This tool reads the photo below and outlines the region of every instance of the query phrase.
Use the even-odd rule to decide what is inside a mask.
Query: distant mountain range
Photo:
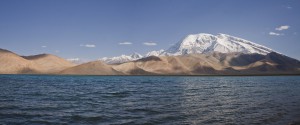
[[[300,62],[297,60],[281,54],[261,45],[239,38],[223,34],[216,35],[206,34],[199,34],[189,35],[182,40],[166,50],[154,51],[150,52],[143,56],[137,53],[128,56],[124,55],[118,57],[106,58],[102,58],[101,60],[89,62],[81,64],[76,64],[56,56],[48,54],[43,54],[31,56],[20,56],[8,50],[0,49],[0,74],[56,74],[79,75],[263,75],[300,74]]]
[[[133,61],[143,58],[143,56],[138,53],[134,53],[128,56],[126,55],[123,55],[116,57],[109,58],[105,57],[101,59],[100,60],[108,64],[118,64],[127,62],[132,61]]]
[[[185,38],[172,46],[166,50],[152,51],[143,56],[137,53],[135,53],[129,56],[123,55],[116,57],[108,58],[106,57],[99,60],[102,61],[108,64],[116,64],[132,61],[143,58],[151,56],[174,56],[190,54],[202,54],[215,52],[228,53],[239,52],[247,54],[256,53],[260,54],[265,55],[271,52],[273,52],[273,50],[263,46],[247,40],[228,35],[224,34],[214,35],[203,33],[199,33],[201,34],[194,34],[186,36]],[[139,56],[134,56],[137,55]]]

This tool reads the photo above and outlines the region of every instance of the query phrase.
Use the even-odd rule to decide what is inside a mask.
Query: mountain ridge
[[[232,53],[228,53],[212,52],[214,53],[198,54],[193,54],[174,56],[159,56],[161,57],[152,56],[144,58],[138,60],[117,65],[113,66],[116,70],[130,75],[133,71],[137,69],[153,73],[159,75],[241,75],[270,74],[300,74],[300,61],[293,59],[286,59],[289,58],[283,55],[273,52],[266,55],[257,54],[255,53],[251,54],[237,53],[239,52]],[[254,60],[257,56],[261,57],[258,59]],[[273,59],[269,58],[272,57]]]
[[[221,33],[217,34],[219,35],[215,35],[205,33],[201,33],[197,34],[192,34],[188,35],[178,42],[172,46],[165,50],[153,51],[148,52],[148,53],[143,56],[139,56],[139,58],[123,58],[128,56],[124,55],[108,58],[106,57],[99,60],[101,60],[108,64],[114,64],[115,62],[118,63],[122,62],[122,63],[136,60],[141,58],[145,58],[151,56],[172,56],[190,54],[202,53],[219,52],[225,53],[238,52],[250,54],[251,53],[256,53],[260,54],[265,55],[271,52],[276,52],[271,49],[259,44],[244,39],[229,35]]]
[[[77,65],[57,56],[49,54],[41,54],[29,56],[21,56],[8,50],[0,49],[0,74],[46,74],[69,75],[300,75],[300,61],[282,54],[276,52],[271,49],[253,42],[224,34],[214,35],[201,33],[203,34],[192,34],[187,36],[166,50],[152,51],[143,56],[138,53],[134,53],[128,56],[126,55],[122,55],[118,57],[108,58],[103,58],[96,61],[87,62]]]
[[[62,65],[60,64],[65,64],[66,60],[53,55],[45,55],[45,54],[30,56],[19,56],[13,52],[0,50],[0,74],[47,74],[70,75],[300,75],[300,61],[275,52],[271,52],[266,55],[255,53],[247,54],[239,52],[225,53],[218,52],[189,54],[173,56],[151,56],[124,63],[111,65],[106,64],[101,61],[94,61],[85,63],[78,65],[72,64]],[[52,70],[57,68],[57,71]]]
[[[137,60],[141,58],[143,58],[143,56],[138,53],[134,52],[134,53],[128,56],[127,55],[123,55],[115,57],[108,58],[106,57],[99,59],[99,60],[104,62],[108,64],[118,64],[131,61]]]

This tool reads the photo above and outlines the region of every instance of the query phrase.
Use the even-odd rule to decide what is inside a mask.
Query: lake
[[[105,124],[168,124],[172,125],[181,124],[274,124],[282,125],[291,123],[300,118],[300,76],[203,76],[198,77],[176,76],[54,76],[32,75],[0,75],[0,124]]]

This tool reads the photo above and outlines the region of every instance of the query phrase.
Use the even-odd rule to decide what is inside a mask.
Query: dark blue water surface
[[[120,76],[45,76],[23,75],[0,75],[0,124],[131,124],[168,124],[172,125],[177,124],[278,124],[288,124],[300,118],[300,76],[279,76],[223,77],[170,77],[166,76],[162,77],[152,76],[128,76],[124,77]]]

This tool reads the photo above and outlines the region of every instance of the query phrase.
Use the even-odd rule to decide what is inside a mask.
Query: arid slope
[[[56,73],[61,71],[67,68],[69,68],[74,66],[76,65],[64,59],[53,55],[47,54],[39,54],[41,55],[27,56],[23,56],[23,58],[24,58],[31,61],[35,63],[41,67],[40,71],[42,72],[49,73]]]
[[[74,64],[56,56],[48,54],[44,54],[32,56],[20,56],[10,51],[2,49],[0,49],[0,74],[52,74],[57,73],[65,69],[76,65]]]
[[[25,59],[14,53],[7,50],[1,49],[0,50],[0,74],[29,74],[38,73],[40,67],[38,66],[33,62]]]
[[[118,65],[114,65],[113,68],[119,71],[129,75],[133,74],[138,75],[144,75],[146,71],[146,73],[165,75],[244,75],[267,74],[300,74],[300,63],[299,61],[277,53],[273,52],[266,55],[254,54],[232,53],[226,53],[213,52],[215,53],[201,54],[192,54],[181,56],[166,56],[156,57],[154,56],[146,58],[141,59],[136,61],[125,63]],[[144,71],[141,74],[140,71]]]
[[[123,74],[113,69],[111,66],[101,62],[102,61],[92,61],[94,62],[90,62],[86,63],[76,66],[69,68],[66,69],[60,72],[60,74],[77,75],[121,75]]]

